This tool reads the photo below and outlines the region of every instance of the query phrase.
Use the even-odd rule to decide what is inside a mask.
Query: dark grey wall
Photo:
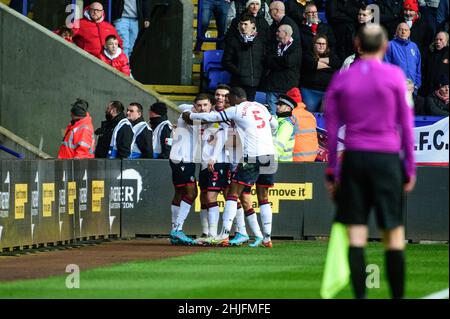
[[[153,6],[153,14],[150,25],[141,36],[136,43],[131,60],[132,66],[137,65],[142,66],[138,69],[135,68],[134,75],[136,79],[142,83],[149,84],[188,85],[192,85],[192,66],[193,62],[192,57],[193,33],[193,5],[191,0],[163,0],[155,3],[164,3],[168,6]]]
[[[70,120],[70,104],[78,97],[85,99],[89,102],[89,111],[94,120],[94,126],[98,127],[104,118],[104,111],[108,101],[119,100],[125,104],[136,100],[147,108],[159,97],[156,93],[152,94],[145,90],[138,82],[131,80],[101,61],[55,35],[43,27],[24,17],[0,3],[0,124],[35,146],[42,144],[42,151],[56,157],[65,128]],[[169,118],[173,120],[179,115],[177,111],[169,109]],[[160,98],[174,108],[175,104]]]

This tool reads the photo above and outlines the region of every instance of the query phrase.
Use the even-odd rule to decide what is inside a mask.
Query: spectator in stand
[[[150,125],[153,132],[153,159],[167,159],[169,158],[172,142],[172,133],[173,127],[171,123],[167,117],[167,107],[165,103],[157,102],[151,105],[149,115],[150,121]]]
[[[398,24],[402,21],[404,12],[403,11],[403,0],[374,0],[373,3],[379,6],[380,12],[380,22],[387,30],[390,41],[396,33],[396,29]]]
[[[317,34],[321,34],[326,35],[329,41],[330,48],[335,48],[335,39],[333,31],[329,25],[321,22],[318,15],[318,11],[317,7],[313,2],[309,2],[306,6],[303,14],[304,20],[299,26],[301,38],[302,48],[302,52],[308,52],[312,50],[312,40]]]
[[[440,82],[435,91],[427,97],[425,102],[427,111],[429,115],[440,116],[449,116],[449,81],[448,76],[443,74]]]
[[[242,87],[246,92],[248,101],[254,101],[257,89],[260,83],[264,68],[265,50],[266,43],[264,38],[260,37],[256,27],[256,19],[251,13],[241,14],[239,25],[239,33],[234,33],[227,37],[225,49],[222,61],[223,68],[231,73],[231,85]]]
[[[317,121],[313,114],[306,110],[306,106],[302,101],[302,97],[300,91],[296,86],[287,92],[287,95],[296,102],[296,106],[292,112],[292,116],[294,120],[295,128],[294,132],[295,136],[295,140],[293,152],[293,162],[314,162],[317,156],[319,148],[317,130]]]
[[[440,0],[440,1],[437,12],[437,30],[440,31],[444,31],[449,32],[449,0]]]
[[[418,45],[422,58],[430,45],[433,41],[433,37],[434,33],[430,23],[422,17],[419,13],[419,8],[417,0],[404,0],[404,22],[406,22],[409,27],[411,32],[410,40]]]
[[[123,45],[122,41],[113,25],[105,21],[105,13],[102,4],[97,2],[94,2],[84,10],[84,16],[80,21],[75,22],[74,26],[78,26],[77,28],[73,28],[74,33],[73,40],[76,45],[94,56],[99,57],[100,54],[105,44],[106,37],[110,35],[115,35],[119,42],[119,46],[122,47]]]
[[[360,28],[364,27],[368,23],[370,23],[374,18],[372,9],[363,3],[359,9],[356,21],[353,25],[350,32],[341,36],[345,38],[344,49],[346,53],[355,55],[355,50],[354,41],[357,34]]]
[[[301,88],[300,88],[304,103],[305,103],[309,112],[319,112],[321,107],[322,100],[329,83],[334,73],[340,68],[342,63],[335,53],[330,49],[327,37],[320,34],[313,38],[313,50],[304,53],[304,59],[302,63],[302,71]]]
[[[281,1],[274,1],[269,5],[270,14],[273,19],[273,23],[270,27],[269,34],[269,40],[268,45],[272,48],[277,46],[278,44],[277,34],[279,26],[284,25],[289,25],[292,29],[292,37],[295,43],[300,47],[300,34],[298,26],[296,22],[285,14],[285,4]],[[299,51],[299,56],[301,61],[301,51]]]
[[[273,21],[270,15],[269,11],[269,7],[265,1],[261,2],[261,0],[232,0],[228,13],[227,22],[227,29],[229,29],[236,17],[238,19],[240,15],[246,12],[250,12],[255,16],[257,21],[256,25],[259,30],[262,30],[262,26],[260,21],[264,20],[266,22],[267,30]],[[236,29],[239,21],[235,20],[234,30]]]
[[[295,127],[294,120],[292,116],[292,112],[296,105],[296,102],[286,95],[281,94],[277,103],[277,111],[276,111],[278,123],[278,127],[275,134],[273,138],[276,154],[277,161],[282,162],[292,162],[292,157],[295,140]]]
[[[239,24],[240,20],[239,17],[243,14],[248,13],[255,17],[256,23],[255,21],[256,28],[258,31],[258,36],[266,41],[269,34],[269,26],[272,22],[267,4],[264,5],[268,8],[264,13],[261,8],[261,0],[248,0],[246,3],[245,11],[241,11],[241,13],[236,15],[231,22],[230,26],[228,29],[226,36],[227,37],[231,36],[233,34],[239,34]],[[232,7],[234,3],[235,4],[239,3],[243,0],[232,1]],[[265,15],[266,13],[270,18],[270,22],[269,24]],[[225,41],[227,41],[226,37]]]
[[[423,59],[422,79],[422,83],[421,90],[418,92],[425,97],[432,93],[439,83],[442,74],[448,74],[449,60],[449,34],[445,32],[440,32],[436,35],[434,43],[430,46],[425,55]]]
[[[73,43],[73,33],[72,29],[69,28],[65,26],[61,26],[60,28],[53,32],[63,38],[67,41],[71,43]]]
[[[281,25],[278,27],[277,36],[278,42],[276,46],[271,49],[268,53],[266,60],[268,70],[264,78],[264,87],[267,93],[266,96],[266,101],[270,108],[270,112],[274,115],[276,111],[276,105],[279,95],[284,93],[291,88],[297,86],[299,79],[300,62],[299,57],[299,50],[300,46],[296,44],[296,40],[292,38],[293,31],[290,25]]]
[[[87,111],[88,109],[88,105],[87,101],[78,98],[74,104],[72,104],[71,113],[71,123],[67,126],[62,143],[58,153],[58,159],[73,159],[94,158],[94,139],[92,119]]]
[[[147,28],[150,26],[150,0],[117,0],[112,2],[112,20],[117,31],[123,42],[123,50],[126,56],[130,59],[133,48],[139,32],[140,27]]]
[[[432,32],[433,36],[436,33],[437,29],[437,12],[440,1],[441,0],[418,0],[418,3],[420,7],[419,9],[422,16],[427,23],[432,28]]]
[[[126,75],[130,77],[130,70],[129,61],[127,57],[119,46],[119,42],[116,36],[111,35],[106,38],[106,42],[103,50],[100,54],[100,59],[114,68]]]
[[[114,145],[116,145],[120,158],[127,158],[130,153],[130,148],[133,137],[133,133],[131,124],[125,117],[123,104],[119,101],[111,101],[107,106],[105,112],[105,121],[102,120],[101,127],[95,130],[95,133],[98,137],[97,146],[95,152],[95,158],[107,158],[113,136],[116,132]],[[119,129],[115,131],[119,124],[125,127],[118,132]],[[124,122],[128,122],[130,125],[124,125]]]
[[[307,5],[310,4],[314,3],[316,6],[318,10],[322,10],[323,5],[323,1],[321,0],[316,1],[308,0],[281,0],[283,1],[285,6],[286,14],[288,16],[297,23],[298,27],[300,28],[303,23],[304,16],[304,12]]]
[[[358,11],[362,4],[362,0],[327,0],[326,5],[326,14],[327,20],[333,30],[336,41],[336,47],[335,51],[339,58],[343,60],[354,52],[352,47],[346,47],[346,35],[351,34],[358,14]]]
[[[217,49],[224,50],[224,36],[226,32],[228,11],[229,9],[231,0],[203,0],[202,4],[203,4],[201,16],[202,16],[202,30],[205,35],[209,26],[212,15],[214,14],[215,19],[218,33]]]
[[[391,41],[389,43],[386,54],[384,58],[385,61],[398,66],[402,69],[407,79],[411,79],[414,83],[415,88],[414,95],[416,95],[421,85],[421,58],[420,51],[416,44],[410,40],[410,30],[408,26],[404,21],[398,25],[395,38]]]
[[[133,127],[134,138],[131,147],[131,153],[130,158],[134,159],[141,158],[145,158],[149,159],[153,158],[152,131],[143,117],[143,109],[142,105],[136,102],[129,103],[127,110],[127,117]]]
[[[425,106],[425,98],[417,94],[415,96],[414,93],[415,89],[413,81],[411,79],[407,79],[407,86],[408,98],[411,99],[414,106],[414,114],[417,115],[427,115],[427,112]]]

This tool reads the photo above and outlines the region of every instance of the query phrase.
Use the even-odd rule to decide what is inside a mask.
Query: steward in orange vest
[[[294,120],[295,128],[294,132],[295,136],[295,140],[293,152],[293,162],[314,162],[316,158],[319,147],[317,133],[316,129],[317,125],[316,119],[311,112],[307,111],[306,106],[302,101],[302,100],[299,88],[293,88],[287,92],[287,95],[297,102],[297,105],[292,112],[292,116]]]
[[[71,113],[72,119],[71,123],[67,126],[65,134],[58,155],[58,159],[71,159],[94,158],[94,131],[92,121],[92,119],[87,111],[88,107],[88,102],[78,99],[72,106]]]

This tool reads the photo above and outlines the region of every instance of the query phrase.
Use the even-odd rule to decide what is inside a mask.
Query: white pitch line
[[[448,288],[441,291],[434,293],[431,294],[421,298],[422,299],[448,299],[449,297],[449,288]]]

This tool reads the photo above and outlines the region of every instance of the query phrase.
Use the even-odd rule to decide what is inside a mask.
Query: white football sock
[[[223,224],[221,234],[225,235],[229,234],[232,226],[233,221],[236,215],[237,209],[237,203],[236,199],[231,201],[231,199],[226,201],[223,216],[222,215]]]
[[[270,238],[272,229],[272,210],[270,204],[271,203],[265,203],[267,204],[260,205],[260,212],[262,225],[263,235],[264,233],[264,238]]]
[[[208,234],[209,229],[208,222],[208,210],[206,209],[201,209],[200,214],[200,220],[202,229],[202,233],[204,234]]]
[[[172,218],[172,228],[174,228],[179,211],[180,207],[181,206],[177,205],[172,204],[171,206]]]
[[[183,199],[180,203],[180,207],[179,212],[177,217],[176,222],[174,229],[177,231],[181,231],[185,220],[187,217],[190,211],[191,206],[192,204],[187,202]]]
[[[209,228],[209,232],[208,232],[210,236],[217,237],[217,233],[219,220],[220,217],[219,208],[216,203],[216,205],[215,206],[209,207],[208,212]]]
[[[244,211],[242,207],[238,209],[237,208],[236,219],[236,231],[243,235],[248,235],[246,229],[244,213]]]
[[[251,215],[247,215],[246,218],[248,224],[250,228],[250,229],[256,237],[263,238],[263,237],[258,221],[256,213],[253,212]]]

